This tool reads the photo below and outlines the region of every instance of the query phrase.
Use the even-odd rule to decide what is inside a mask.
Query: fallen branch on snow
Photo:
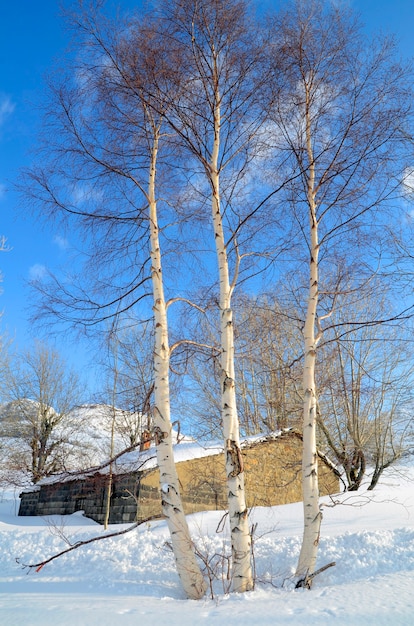
[[[79,541],[62,551],[38,563],[28,564],[23,563],[16,557],[16,561],[22,568],[30,570],[34,569],[37,574],[45,565],[58,558],[74,550],[86,545],[102,540],[127,534],[141,525],[155,519],[159,519],[159,516],[151,516],[135,523],[127,528],[119,531],[108,533],[104,535],[96,536],[84,541]]]

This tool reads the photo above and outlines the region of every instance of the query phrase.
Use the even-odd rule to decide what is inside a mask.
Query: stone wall
[[[287,432],[278,437],[245,446],[242,451],[244,462],[247,502],[248,507],[284,504],[302,500],[301,475],[301,459],[302,441],[299,434]],[[85,479],[60,483],[42,485],[34,492],[21,494],[20,515],[38,515],[69,514],[82,509],[87,516],[102,524],[104,518],[107,476],[96,474]],[[224,510],[227,505],[225,478],[224,455],[220,454],[178,462],[177,469],[184,508],[187,514],[205,510]],[[148,471],[115,476],[112,488],[110,515],[109,523],[128,523],[162,515],[159,485],[159,472],[156,468]],[[327,462],[320,458],[319,468],[320,495],[339,492],[339,476]]]
[[[72,514],[77,511],[84,511],[85,516],[103,524],[105,512],[107,476],[96,474],[83,479],[40,485],[35,492],[24,492],[20,495],[21,501],[18,515],[26,516],[31,515],[39,515],[43,516]],[[137,474],[130,474],[114,478],[112,489],[110,515],[110,523],[121,523],[135,520],[137,508],[135,499],[138,492],[139,480]]]
[[[302,439],[300,434],[289,431],[276,437],[243,446],[242,453],[244,464],[247,506],[250,508],[256,506],[269,506],[302,501],[301,463],[302,449]],[[187,514],[203,510],[213,510],[227,508],[227,495],[225,477],[225,464],[224,455],[215,455],[177,463],[177,469],[184,507]],[[319,480],[320,496],[340,491],[339,475],[327,461],[320,457],[319,464]],[[159,470],[154,470],[142,479],[142,483],[157,489],[159,484]]]

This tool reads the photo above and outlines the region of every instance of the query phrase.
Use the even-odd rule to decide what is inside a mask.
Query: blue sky
[[[0,268],[3,274],[3,292],[0,296],[0,309],[4,311],[0,327],[14,337],[19,347],[27,346],[34,338],[29,321],[30,311],[30,294],[24,282],[32,275],[41,272],[43,267],[55,267],[63,262],[71,242],[52,227],[44,229],[21,205],[18,209],[18,199],[12,187],[20,168],[30,165],[32,157],[29,151],[36,147],[36,138],[39,122],[39,116],[33,104],[38,100],[43,88],[43,76],[53,65],[54,59],[62,55],[67,44],[68,37],[59,14],[59,0],[18,0],[14,2],[2,2],[0,12],[0,234],[7,237],[11,252],[0,254]],[[395,33],[399,41],[402,54],[406,57],[414,57],[414,39],[412,33],[414,21],[414,4],[412,0],[350,0],[351,5],[360,13],[369,30]],[[69,345],[61,338],[58,342],[64,355],[73,363],[85,363],[88,358],[86,344]],[[119,5],[129,8],[137,4],[130,0],[119,0]],[[272,0],[265,0],[262,4],[272,6]]]
[[[25,281],[35,269],[51,263],[61,252],[56,237],[58,233],[41,229],[34,218],[28,215],[24,208],[17,210],[18,199],[12,188],[21,167],[29,166],[31,159],[29,152],[35,146],[39,117],[33,105],[42,89],[42,76],[52,64],[55,56],[60,53],[65,45],[65,35],[58,16],[58,3],[52,0],[37,2],[33,0],[21,0],[15,3],[2,3],[0,18],[0,233],[7,237],[11,251],[0,256],[0,266],[3,276],[3,292],[0,298],[0,306],[3,311],[2,328],[15,338],[20,347],[28,344],[32,337],[28,323],[30,294],[25,286]]]

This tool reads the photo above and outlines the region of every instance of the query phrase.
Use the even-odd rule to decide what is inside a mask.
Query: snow
[[[293,589],[292,576],[299,553],[302,528],[302,507],[301,503],[269,508],[256,508],[251,513],[251,524],[257,523],[254,546],[256,577],[256,590],[243,594],[228,594],[228,580],[216,579],[213,584],[213,599],[209,595],[197,602],[184,598],[175,570],[173,557],[168,546],[168,533],[163,520],[146,524],[125,535],[96,542],[75,550],[43,567],[39,573],[23,569],[21,564],[38,562],[66,547],[63,535],[72,543],[105,533],[102,527],[76,513],[70,516],[43,518],[17,518],[18,502],[5,495],[0,503],[0,623],[9,626],[99,626],[128,626],[134,624],[188,626],[196,624],[238,626],[301,625],[332,625],[396,626],[412,624],[414,612],[414,467],[402,467],[387,473],[375,491],[367,492],[367,482],[359,492],[342,494],[322,499],[324,516],[318,561],[318,568],[335,560],[336,564],[316,577],[311,591]],[[226,572],[228,551],[228,530],[220,512],[207,512],[189,516],[192,535],[201,553],[209,559],[216,573]],[[125,527],[112,525],[106,533]]]
[[[174,449],[174,458],[176,463],[216,455],[223,453],[223,443],[215,441],[200,443],[189,437],[180,435],[172,430],[172,438]],[[122,454],[113,464],[113,470],[119,474],[137,470],[143,471],[155,468],[158,462],[154,443],[148,450],[140,451],[138,448],[130,452]],[[104,456],[98,457],[95,449],[95,464],[82,471],[78,469],[59,474],[55,474],[41,479],[37,484],[39,489],[42,485],[84,478],[89,474],[99,471],[101,475],[109,472],[109,458],[108,453]],[[278,437],[285,432],[289,432],[290,428],[285,430],[272,433],[263,436],[255,436],[249,437],[240,442],[241,448],[257,443]],[[82,407],[82,412],[78,412],[86,423],[89,415],[91,421],[104,415],[105,406],[103,405],[90,409]],[[115,449],[115,455],[125,449],[125,443],[118,440]],[[83,445],[91,450],[93,446],[83,432]],[[100,432],[101,439],[105,439],[105,430],[96,428],[96,432]],[[34,492],[37,488],[31,485],[23,490],[29,492]],[[320,454],[327,464],[332,464],[325,456]]]
[[[223,445],[217,442],[201,444],[187,437],[180,439],[176,445],[174,441],[175,435],[173,431],[174,458],[177,463],[192,459],[205,457],[223,453]],[[129,471],[138,468],[141,470],[146,470],[151,469],[157,466],[157,462],[155,446],[151,446],[147,451],[140,452],[137,450],[123,455],[116,461],[116,470],[120,473],[123,471]]]

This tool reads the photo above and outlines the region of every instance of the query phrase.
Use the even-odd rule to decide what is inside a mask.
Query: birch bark
[[[302,476],[304,519],[304,528],[302,545],[295,577],[304,585],[310,587],[311,581],[308,576],[314,572],[316,563],[320,533],[321,520],[322,516],[319,505],[318,466],[317,458],[316,431],[317,403],[315,377],[316,350],[319,337],[315,332],[317,321],[317,310],[319,294],[318,287],[318,267],[319,245],[316,193],[315,182],[315,165],[312,144],[310,104],[310,93],[306,91],[306,144],[309,169],[307,184],[307,197],[309,216],[310,237],[309,288],[307,310],[303,334],[304,338],[303,405],[303,441]]]
[[[155,337],[154,362],[154,411],[153,418],[156,443],[157,458],[160,474],[160,482],[163,514],[166,518],[169,530],[178,573],[187,596],[192,599],[199,599],[204,595],[207,587],[197,562],[186,518],[183,509],[175,463],[174,464],[172,441],[172,428],[170,416],[169,372],[170,360],[170,351],[168,337],[167,308],[164,296],[156,196],[155,191],[156,164],[159,138],[156,133],[153,144],[149,177],[148,194],[150,225],[151,269],[153,290]]]
[[[252,589],[253,583],[251,564],[251,540],[245,496],[243,461],[240,446],[238,413],[237,415],[234,357],[234,333],[231,301],[234,285],[230,283],[228,258],[221,211],[219,162],[221,117],[220,106],[220,97],[217,79],[215,88],[214,123],[214,139],[210,165],[210,179],[212,187],[212,214],[219,277],[220,303],[221,364],[221,407],[226,464],[228,503],[232,550],[232,582],[234,591],[243,592]]]

